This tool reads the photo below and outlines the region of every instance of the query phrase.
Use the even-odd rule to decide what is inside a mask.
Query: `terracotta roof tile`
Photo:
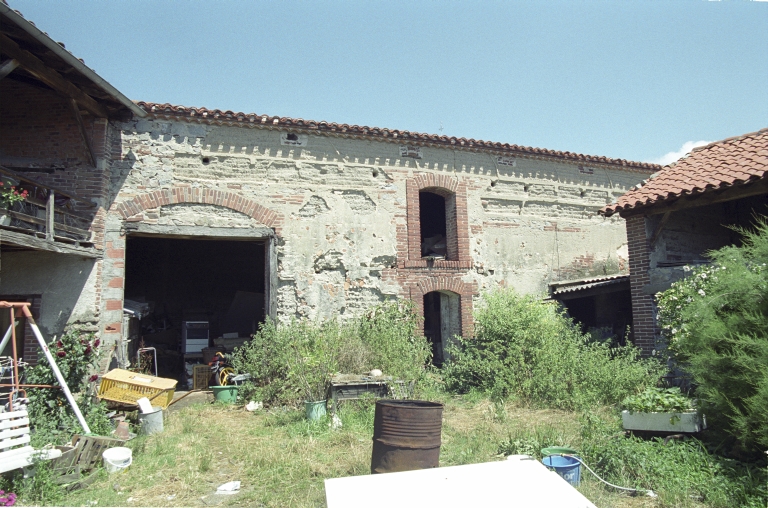
[[[333,134],[352,137],[360,137],[408,143],[455,147],[470,150],[485,150],[508,153],[521,156],[548,157],[582,162],[586,164],[607,164],[621,167],[626,170],[647,173],[662,168],[656,164],[630,161],[605,157],[522,146],[511,144],[420,133],[375,127],[352,125],[274,116],[199,108],[139,101],[135,103],[151,114],[158,117],[174,117],[188,120],[237,125],[260,125],[320,134]]]
[[[699,194],[737,185],[747,184],[762,179],[768,179],[768,127],[757,132],[727,139],[694,149],[687,157],[672,165],[667,166],[620,197],[616,202],[603,208],[600,213],[606,216],[639,208],[652,206],[665,201],[677,199],[681,196]]]

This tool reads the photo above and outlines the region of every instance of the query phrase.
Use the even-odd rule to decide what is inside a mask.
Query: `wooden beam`
[[[660,234],[667,222],[672,212],[667,210],[662,217],[659,223],[654,230],[649,242],[651,249],[654,246]]]
[[[54,235],[54,230],[55,216],[54,212],[55,202],[55,192],[51,189],[48,194],[48,197],[46,209],[46,218],[45,222],[46,232],[46,239],[49,241],[53,241]]]
[[[14,59],[9,59],[0,64],[0,81],[4,78],[9,74],[16,68],[19,66],[19,62]]]
[[[77,101],[74,99],[70,99],[70,103],[75,119],[77,123],[80,135],[85,145],[88,157],[92,167],[96,168],[96,158],[86,132],[85,124],[82,117]]]
[[[692,196],[686,195],[668,203],[659,203],[658,205],[646,206],[641,206],[625,211],[618,212],[622,218],[626,218],[639,215],[656,215],[685,209],[698,207],[746,198],[761,195],[768,195],[768,178],[762,178],[757,181],[733,186],[723,189],[714,189]]]
[[[0,245],[5,244],[37,250],[54,252],[64,254],[75,255],[87,258],[97,259],[102,256],[102,252],[94,248],[87,248],[55,242],[48,242],[47,240],[35,237],[27,234],[14,232],[0,229]]]
[[[19,212],[11,210],[0,210],[0,216],[7,215],[11,217],[30,224],[36,224],[47,228],[47,216],[48,214],[46,210],[46,219],[44,219]],[[78,239],[66,239],[75,242],[79,241],[84,242],[88,241],[91,235],[90,231],[64,224],[58,223],[56,225],[56,229],[79,235],[84,238]],[[56,237],[55,232],[48,237],[47,229],[46,230],[46,237],[52,241]]]
[[[17,43],[5,35],[0,34],[0,46],[5,54],[18,61],[21,67],[55,90],[75,100],[85,109],[97,117],[105,118],[109,116],[108,111],[95,100],[69,81],[62,77],[59,73],[52,69],[30,52],[22,49]]]

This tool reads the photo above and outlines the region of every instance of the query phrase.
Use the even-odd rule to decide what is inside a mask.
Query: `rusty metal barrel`
[[[434,402],[415,400],[380,400],[376,402],[371,467],[371,474],[434,468],[439,466],[443,404]]]

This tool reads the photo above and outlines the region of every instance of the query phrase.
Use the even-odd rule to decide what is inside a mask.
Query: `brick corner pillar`
[[[643,293],[643,288],[650,283],[649,271],[650,267],[650,250],[646,230],[646,218],[642,215],[626,218],[626,225],[629,255],[630,285],[632,305],[633,321],[634,344],[640,348],[643,356],[650,356],[655,347],[656,328],[653,295]]]

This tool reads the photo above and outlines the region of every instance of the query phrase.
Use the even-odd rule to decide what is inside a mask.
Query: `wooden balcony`
[[[4,167],[0,165],[0,178],[17,182],[17,190],[27,190],[29,194],[24,201],[15,203],[8,209],[0,208],[0,245],[3,251],[22,250],[42,250],[93,258],[100,257],[101,252],[94,247],[90,225],[95,215],[96,204],[79,196],[47,185]]]

